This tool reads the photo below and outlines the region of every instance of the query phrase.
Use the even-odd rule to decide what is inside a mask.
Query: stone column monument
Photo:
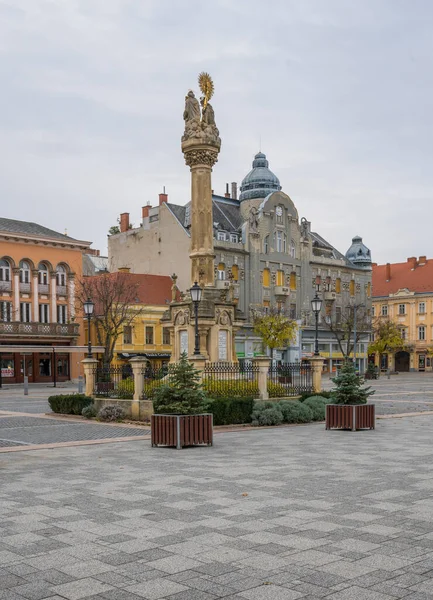
[[[185,107],[183,115],[185,126],[181,148],[191,172],[190,236],[191,285],[197,282],[203,291],[198,313],[200,356],[192,356],[194,347],[194,312],[189,290],[184,291],[180,300],[173,297],[169,310],[164,318],[172,333],[173,348],[172,361],[176,363],[181,353],[186,352],[198,364],[203,364],[204,360],[217,361],[231,361],[235,358],[234,335],[236,307],[229,291],[215,288],[215,277],[211,174],[212,168],[217,161],[221,145],[221,141],[215,121],[214,111],[209,101],[214,91],[212,79],[206,72],[199,75],[199,84],[202,96],[199,103],[193,91],[189,91],[185,98]]]

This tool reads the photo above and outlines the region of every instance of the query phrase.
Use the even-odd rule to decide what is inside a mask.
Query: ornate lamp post
[[[198,324],[198,306],[201,300],[202,294],[202,288],[198,285],[197,280],[190,289],[191,298],[194,305],[195,327],[195,338],[194,355],[199,355],[200,353],[199,333]]]
[[[88,358],[93,358],[92,354],[91,333],[90,328],[91,318],[94,311],[94,304],[90,298],[88,298],[83,304],[84,312],[87,317],[88,323]]]
[[[318,330],[318,320],[319,314],[321,310],[322,304],[322,299],[318,295],[317,289],[315,296],[311,302],[312,310],[315,315],[315,347],[314,356],[319,356]]]

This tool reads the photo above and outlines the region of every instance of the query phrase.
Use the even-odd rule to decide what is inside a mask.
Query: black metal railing
[[[301,363],[288,363],[271,365],[268,372],[268,380],[267,384],[268,392],[270,398],[287,397],[297,396],[307,392],[313,392],[311,364],[303,362]]]
[[[128,365],[118,367],[108,366],[98,366],[94,371],[94,395],[98,397],[125,399],[132,399],[134,392],[134,379],[132,373],[132,368]]]
[[[142,369],[141,375],[143,378],[143,392],[142,399],[152,399],[157,389],[163,385],[169,385],[174,365],[165,365],[161,367],[155,367],[148,365]]]
[[[259,391],[258,381],[259,367],[254,363],[245,361],[241,363],[217,362],[213,362],[206,363],[203,375],[203,386],[207,394],[211,397],[258,397]]]

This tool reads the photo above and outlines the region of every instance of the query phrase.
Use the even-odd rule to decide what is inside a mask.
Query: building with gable
[[[224,292],[232,296],[245,323],[236,336],[236,353],[239,359],[261,354],[261,342],[254,333],[251,323],[252,311],[277,307],[299,323],[299,337],[292,346],[275,353],[276,361],[291,362],[312,354],[314,347],[314,317],[311,310],[311,301],[318,285],[324,302],[323,314],[320,318],[319,349],[325,360],[325,369],[332,371],[343,359],[335,338],[326,324],[325,315],[341,316],[349,305],[365,306],[368,312],[371,304],[371,251],[362,243],[362,238],[355,236],[346,254],[341,253],[311,228],[311,222],[299,216],[296,206],[284,191],[277,176],[271,171],[265,154],[260,152],[255,155],[251,170],[242,181],[238,199],[236,184],[232,184],[230,194],[228,184],[224,196],[212,194],[216,285]],[[144,206],[142,210],[142,221],[139,227],[131,229],[127,212],[120,216],[120,233],[108,237],[109,271],[127,267],[134,273],[151,273],[161,275],[176,273],[180,290],[186,290],[191,286],[189,255],[190,202],[182,206],[168,202],[168,195],[160,193],[158,207]],[[367,358],[368,331],[357,346],[358,365],[363,371]]]

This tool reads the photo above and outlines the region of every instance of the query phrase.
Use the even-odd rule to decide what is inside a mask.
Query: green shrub
[[[83,394],[66,394],[62,395],[53,395],[48,398],[48,402],[53,412],[61,414],[66,414],[81,415],[83,408],[93,403],[93,399]]]
[[[124,419],[126,415],[124,409],[119,405],[106,405],[99,410],[97,417],[99,420],[108,422],[113,421],[120,421]]]
[[[286,387],[280,383],[276,383],[271,380],[267,380],[267,390],[270,398],[275,398],[287,396],[289,395],[289,388]]]
[[[240,424],[251,423],[254,404],[254,398],[216,398],[210,400],[206,408],[206,412],[212,413],[214,425],[221,425]]]
[[[272,402],[255,402],[254,407],[252,414],[252,426],[260,426],[279,425],[283,423],[283,415],[277,404]]]
[[[134,389],[134,377],[128,377],[119,382],[115,391],[118,398],[129,399],[133,399]]]
[[[313,421],[313,414],[311,408],[303,403],[296,401],[282,401],[277,404],[283,415],[284,422],[289,423],[305,423]]]
[[[309,407],[312,413],[312,420],[317,421],[325,420],[325,415],[327,399],[321,396],[312,396],[304,401],[303,405]]]
[[[315,396],[314,392],[305,392],[300,396],[299,401],[303,402],[308,398]],[[332,399],[333,397],[333,393],[332,391],[328,391],[322,390],[319,395],[327,399]]]
[[[209,378],[205,378],[203,381],[203,389],[207,394],[209,396],[213,398],[220,397],[224,398],[243,397],[257,397],[259,393],[258,385],[257,381],[250,381],[243,379],[239,379],[221,380]]]
[[[81,413],[85,418],[90,419],[96,417],[97,413],[97,409],[93,403],[88,405],[83,408]]]

